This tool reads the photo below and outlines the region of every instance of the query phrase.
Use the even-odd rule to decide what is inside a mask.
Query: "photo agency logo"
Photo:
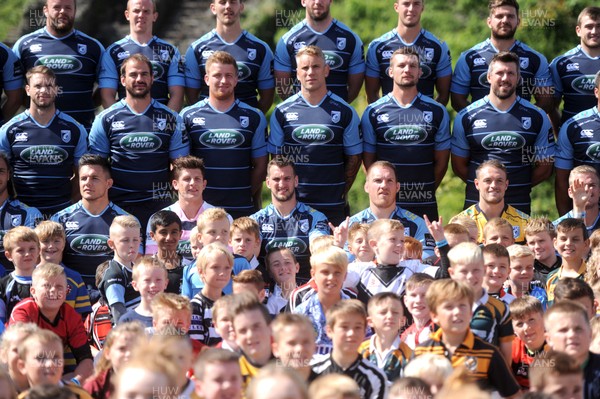
[[[556,21],[548,9],[540,8],[528,8],[520,11],[520,26],[526,29],[550,29],[556,26]]]
[[[299,22],[304,18],[304,10],[280,9],[275,10],[276,21],[276,27],[281,28],[290,28],[295,25]]]

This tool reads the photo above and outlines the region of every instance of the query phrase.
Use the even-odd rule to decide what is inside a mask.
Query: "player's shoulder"
[[[546,58],[542,53],[536,50],[527,44],[521,41],[517,40],[512,49],[519,48],[524,52],[531,54],[529,55],[534,55],[545,60]]]
[[[202,99],[195,103],[187,106],[180,111],[181,118],[185,118],[188,114],[197,112],[207,108],[209,105],[208,99],[204,98],[206,99]]]
[[[397,40],[397,34],[395,29],[393,29],[393,30],[385,32],[380,36],[372,40],[369,45],[369,49],[378,47],[378,46],[387,44],[391,41],[393,41]]]
[[[82,130],[86,129],[77,121],[71,116],[62,111],[58,110],[57,109],[56,117],[62,121],[71,124],[75,125],[77,127]]]
[[[529,215],[517,209],[510,205],[508,205],[505,213],[512,219],[525,220],[529,219],[530,217]]]
[[[330,101],[334,103],[341,108],[346,112],[350,112],[351,113],[356,114],[356,111],[353,106],[336,94],[330,91],[328,91],[326,98]]]
[[[489,296],[487,301],[485,305],[490,309],[494,309],[495,310],[501,314],[508,312],[508,307],[507,303],[499,299],[492,296]]]
[[[154,43],[160,46],[166,47],[172,50],[177,51],[178,51],[177,47],[168,41],[164,39],[160,38],[156,36],[153,36],[153,39],[152,39]]]
[[[362,44],[362,41],[358,35],[348,26],[342,22],[334,18],[332,22],[332,26],[331,27],[340,29],[346,32],[347,32],[347,34],[352,36],[356,39],[357,43],[358,44]]]
[[[487,39],[474,45],[470,48],[467,49],[462,52],[460,58],[462,58],[463,63],[467,58],[476,56],[482,52],[488,51],[492,47],[493,47],[490,42],[489,39]]]
[[[287,32],[281,37],[280,41],[286,44],[289,44],[294,41],[295,38],[301,33],[308,29],[308,28],[307,24],[305,20],[302,20],[290,28],[288,32]]]
[[[394,213],[394,217],[395,216],[400,219],[404,219],[415,222],[416,223],[423,223],[424,225],[424,219],[410,211],[407,210],[397,205]]]
[[[30,114],[26,111],[24,111],[14,116],[3,125],[0,128],[0,132],[6,132],[12,128],[23,123],[24,122],[28,121]]]
[[[581,48],[579,45],[567,51],[566,52],[555,57],[550,64],[550,67],[553,68],[557,67],[557,65],[561,63],[565,60],[569,59],[575,56],[577,56],[581,54]]]
[[[82,203],[83,202],[79,201],[78,202],[67,207],[61,210],[54,214],[51,218],[51,220],[60,222],[63,218],[71,216],[76,213],[77,213],[81,212],[82,208]]]
[[[243,34],[243,35],[246,39],[251,41],[263,47],[269,51],[271,51],[271,50],[268,44],[264,41],[256,36],[250,32],[244,29]]]
[[[447,46],[444,40],[441,39],[428,30],[422,29],[421,31],[421,35],[423,38],[435,43],[440,46],[443,47],[443,46]]]
[[[39,37],[47,34],[45,28],[41,28],[39,29],[34,31],[26,34],[20,37],[15,43],[14,47],[20,51],[21,49],[22,51],[22,46],[26,45],[28,43],[32,40],[36,39]]]
[[[123,99],[116,102],[109,107],[101,111],[96,117],[97,120],[105,120],[109,117],[116,113],[124,111],[128,111],[128,107],[127,107],[124,99]]]
[[[219,37],[214,29],[212,29],[191,43],[190,46],[194,50],[204,45],[208,42]]]
[[[248,104],[238,99],[236,99],[235,104],[238,108],[244,110],[244,111],[252,113],[258,116],[264,116],[264,115],[259,109]]]
[[[155,111],[164,112],[171,115],[172,117],[179,118],[179,114],[173,110],[168,107],[167,105],[163,104],[158,101],[154,99],[152,99],[151,106],[153,107]]]
[[[99,49],[99,50],[104,51],[104,47],[99,40],[83,32],[76,29],[73,32],[73,38],[76,38],[78,42],[86,42],[82,44],[88,45],[92,45]],[[81,52],[80,53],[83,51],[81,47],[77,50]]]

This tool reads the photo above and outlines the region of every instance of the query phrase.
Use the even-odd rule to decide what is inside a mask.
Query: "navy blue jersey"
[[[128,213],[112,203],[99,215],[92,215],[86,210],[81,201],[66,208],[52,216],[50,220],[60,223],[64,228],[66,235],[66,244],[63,256],[63,262],[75,271],[79,272],[86,283],[95,285],[95,275],[97,266],[103,262],[112,258],[112,250],[108,247],[109,229],[114,218]]]
[[[109,88],[117,90],[118,98],[121,99],[125,97],[125,87],[120,84],[120,69],[125,59],[134,54],[142,54],[148,58],[152,64],[154,81],[151,90],[152,98],[166,105],[169,99],[169,86],[185,86],[183,67],[180,54],[177,48],[169,43],[154,36],[147,44],[141,45],[128,35],[108,47],[101,61],[101,68],[99,78],[99,88]]]
[[[133,288],[132,281],[132,272],[131,267],[126,267],[115,260],[111,260],[108,267],[104,272],[102,279],[98,287],[102,295],[106,299],[109,306],[112,306],[118,303],[122,303],[129,310],[133,310],[141,301],[140,293]]]
[[[564,100],[564,106],[561,121],[563,123],[578,113],[593,107],[597,104],[597,100],[594,94],[594,79],[595,75],[600,69],[600,57],[590,57],[579,45],[564,54],[555,58],[549,66],[552,77],[555,90],[555,96],[560,97],[562,96]]]
[[[234,57],[238,66],[238,82],[235,88],[235,98],[254,107],[258,106],[258,89],[264,90],[274,88],[273,67],[273,53],[267,44],[250,33],[244,30],[240,36],[232,43],[228,43],[219,36],[216,30],[212,30],[191,44],[186,52],[185,63],[185,86],[195,89],[200,89],[200,98],[208,98],[209,90],[204,80],[206,72],[205,65],[209,57],[216,51],[226,51]]]
[[[422,211],[431,208],[437,215],[437,204],[435,196],[435,187],[434,164],[435,151],[449,150],[451,140],[448,114],[445,107],[427,97],[418,94],[409,106],[404,107],[400,105],[392,94],[388,94],[366,108],[361,121],[365,152],[376,154],[377,160],[384,160],[393,163],[400,178],[401,188],[397,205],[422,215]],[[410,173],[404,172],[410,169]]]
[[[202,197],[208,202],[219,205],[231,213],[238,215],[250,215],[254,209],[251,186],[252,159],[267,156],[266,146],[267,124],[266,119],[260,111],[236,100],[229,110],[222,112],[213,108],[208,100],[203,100],[192,106],[185,108],[181,113],[185,130],[190,142],[191,154],[204,160],[206,171],[205,178],[208,183]]]
[[[125,100],[121,100],[98,115],[95,120],[89,138],[90,152],[110,158],[114,184],[110,192],[110,199],[120,204],[157,200],[164,200],[169,194],[170,181],[169,168],[171,159],[190,154],[187,137],[181,133],[182,124],[179,115],[153,99],[144,113],[138,114],[130,109]]]
[[[3,242],[3,238],[6,232],[14,227],[23,226],[34,228],[43,218],[41,212],[36,208],[28,206],[15,199],[7,199],[0,207],[0,263],[6,270],[13,270],[14,268],[13,264],[6,257]]]
[[[471,102],[477,101],[490,93],[490,85],[487,79],[489,63],[494,55],[498,52],[489,39],[487,39],[461,54],[455,66],[450,92],[465,95],[471,94]],[[517,95],[529,101],[536,87],[547,87],[552,86],[552,81],[545,56],[517,40],[509,51],[516,53],[519,57],[521,79],[517,88]]]
[[[53,118],[44,126],[40,125],[27,110],[12,119],[0,128],[0,149],[8,155],[13,171],[13,181],[20,200],[43,211],[67,207],[71,202],[72,184],[70,180],[81,156],[87,152],[87,134],[83,126],[68,115],[57,110]]]
[[[0,94],[5,90],[14,90],[19,89],[23,86],[24,74],[22,66],[18,59],[12,51],[12,50],[2,43],[0,43]],[[0,127],[4,123],[4,119],[1,110],[0,113]]]
[[[299,92],[277,106],[270,119],[270,135],[268,141],[268,149],[269,153],[283,156],[293,161],[299,178],[298,199],[308,205],[321,210],[344,207],[345,201],[345,156],[358,155],[362,154],[362,140],[359,130],[359,118],[354,109],[337,95],[328,92],[319,105],[315,106],[310,105]]]
[[[393,88],[393,81],[388,73],[391,57],[395,50],[405,47],[414,48],[419,53],[420,63],[422,74],[419,80],[418,87],[419,92],[429,97],[433,97],[436,82],[438,78],[450,76],[452,72],[450,52],[446,43],[438,39],[431,33],[423,29],[412,43],[406,43],[395,28],[380,37],[373,40],[368,46],[366,60],[366,76],[379,79],[383,96],[391,92]]]
[[[31,297],[30,290],[32,284],[32,280],[31,276],[18,276],[13,270],[13,272],[5,276],[0,279],[0,319],[3,323],[8,321],[15,306],[23,299]]]
[[[57,76],[57,83],[61,90],[56,99],[56,108],[68,114],[89,129],[94,118],[95,107],[92,97],[94,85],[100,70],[100,62],[105,50],[103,46],[96,40],[77,30],[64,37],[58,38],[53,36],[43,28],[20,38],[15,44],[13,48],[14,53],[20,58],[24,72],[38,65],[44,65],[52,69]]]
[[[363,43],[360,38],[345,25],[334,18],[329,28],[323,33],[315,32],[304,20],[294,26],[281,38],[276,47],[274,69],[278,71],[290,72],[294,78],[296,74],[296,62],[295,55],[301,48],[310,45],[318,46],[324,53],[326,61],[330,68],[330,72],[327,78],[327,88],[345,100],[348,98],[348,75],[364,73],[365,67]],[[294,89],[299,90],[298,81]]]
[[[589,165],[595,168],[600,174],[600,113],[597,106],[581,112],[563,124],[559,132],[556,151],[556,159],[555,164],[558,169],[570,170],[581,165]]]
[[[549,119],[544,112],[519,96],[508,111],[499,111],[491,104],[487,96],[459,112],[454,121],[452,143],[452,154],[469,159],[468,173],[466,189],[466,203],[467,207],[477,203],[479,198],[474,182],[476,168],[484,161],[490,159],[497,159],[506,166],[509,184],[505,197],[505,202],[529,214],[532,170],[535,162],[551,162],[554,156],[555,149],[554,136]]]
[[[298,276],[302,278],[310,278],[310,253],[309,246],[310,240],[318,236],[331,234],[326,216],[322,213],[300,202],[299,201],[293,211],[288,215],[283,218],[272,204],[250,216],[252,219],[256,220],[260,228],[261,242],[261,250],[260,255],[261,261],[271,248],[285,247],[290,249],[294,254],[300,266]]]

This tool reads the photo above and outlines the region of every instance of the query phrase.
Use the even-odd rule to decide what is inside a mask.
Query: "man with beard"
[[[425,7],[425,0],[395,0],[394,9],[398,15],[397,27],[371,42],[367,50],[366,63],[365,89],[369,103],[376,101],[380,96],[380,88],[384,96],[393,90],[393,83],[388,71],[391,60],[391,54],[400,47],[409,47],[419,51],[422,73],[419,79],[418,91],[429,97],[434,98],[434,87],[437,92],[436,101],[444,105],[448,103],[452,70],[450,53],[447,44],[441,41],[428,31],[421,28],[421,16]]]
[[[250,216],[259,224],[261,237],[261,249],[260,256],[262,260],[270,249],[278,247],[289,248],[294,254],[300,266],[297,276],[298,283],[306,283],[310,278],[310,242],[315,238],[322,235],[330,235],[327,219],[325,215],[297,200],[295,190],[298,185],[298,177],[296,173],[294,163],[281,157],[277,157],[269,162],[267,167],[266,186],[271,192],[272,204]]]
[[[95,105],[93,99],[93,91],[100,69],[100,62],[105,50],[103,46],[96,40],[73,28],[76,11],[76,0],[47,0],[43,8],[47,26],[20,38],[15,44],[13,48],[14,53],[19,57],[24,70],[28,70],[37,65],[44,65],[53,70],[57,76],[57,83],[60,90],[56,100],[57,108],[69,115],[89,129],[94,118]]]
[[[392,163],[380,160],[373,163],[368,169],[364,189],[367,193],[369,197],[369,207],[351,217],[349,221],[349,226],[355,223],[362,223],[369,224],[379,219],[391,219],[400,221],[404,227],[404,235],[412,237],[420,241],[423,247],[423,259],[434,255],[433,249],[435,245],[435,241],[429,232],[425,223],[424,219],[402,208],[396,204],[396,199],[401,187],[397,179],[396,169]]]
[[[39,65],[28,71],[26,75],[26,93],[30,100],[29,108],[6,123],[0,130],[0,149],[7,154],[14,174],[13,181],[20,200],[39,209],[47,218],[57,211],[69,205],[77,190],[76,179],[73,178],[80,157],[87,152],[87,134],[83,126],[68,115],[58,110],[54,104],[57,93],[56,76],[50,67]]]
[[[516,244],[525,244],[525,230],[529,216],[526,214],[505,203],[504,197],[509,184],[506,167],[498,160],[494,159],[490,159],[480,164],[476,171],[476,177],[474,180],[475,187],[479,193],[479,199],[478,203],[471,206],[459,214],[459,216],[467,216],[476,222],[478,230],[478,242],[480,245],[483,241],[483,230],[488,221],[494,218],[501,218],[507,220],[513,227],[513,234]]]
[[[234,91],[238,82],[237,65],[233,55],[223,51],[216,51],[208,59],[205,65],[205,82],[209,89],[209,97],[183,110],[181,114],[186,132],[190,140],[191,154],[203,160],[206,170],[205,178],[208,182],[203,197],[209,202],[223,208],[235,218],[252,214],[258,209],[253,202],[253,197],[260,193],[266,172],[267,154],[265,139],[267,132],[267,120],[260,111],[236,99]]]
[[[490,15],[487,19],[487,23],[491,30],[491,37],[461,54],[455,66],[450,90],[452,107],[458,112],[469,105],[468,99],[471,95],[471,102],[475,102],[488,94],[490,83],[487,79],[488,66],[495,53],[506,51],[514,52],[519,58],[520,73],[521,77],[518,83],[517,94],[521,97],[529,101],[532,95],[536,98],[536,104],[547,112],[551,112],[552,104],[551,88],[552,83],[546,58],[540,53],[514,38],[517,29],[520,22],[519,15],[519,3],[515,0],[489,0]]]
[[[487,159],[495,159],[506,165],[507,177],[511,184],[506,193],[506,201],[523,212],[529,214],[531,204],[530,193],[532,187],[551,177],[555,147],[554,136],[549,119],[544,112],[516,94],[517,84],[520,78],[519,69],[519,56],[511,52],[501,52],[494,55],[490,63],[487,79],[490,83],[490,91],[488,95],[459,112],[454,122],[451,152],[452,156],[451,162],[454,173],[467,183],[465,209],[478,201],[478,194],[474,182],[477,167]]]
[[[151,96],[158,101],[176,112],[180,111],[183,104],[185,80],[181,58],[179,51],[176,47],[153,35],[153,25],[159,17],[155,7],[155,0],[129,0],[125,12],[125,18],[129,21],[130,31],[128,36],[110,45],[102,59],[102,66],[99,79],[99,85],[103,107],[107,108],[115,103],[115,96],[118,92],[118,99],[125,97],[125,88],[119,86],[118,72],[124,59],[133,54],[139,53],[143,54],[150,59],[153,65],[154,81],[152,88]]]
[[[266,43],[245,30],[241,29],[240,18],[244,7],[243,0],[212,0],[210,7],[211,11],[216,17],[216,28],[192,43],[188,48],[185,59],[185,75],[186,95],[189,104],[193,104],[200,99],[206,99],[209,95],[209,88],[203,79],[206,73],[205,66],[207,60],[214,51],[225,51],[231,54],[237,62],[239,82],[235,89],[235,97],[253,107],[259,108],[263,113],[267,113],[273,102],[275,87],[273,76],[273,53]]]
[[[124,60],[121,69],[121,84],[126,88],[126,97],[98,115],[95,120],[89,137],[90,151],[110,159],[114,184],[109,195],[112,201],[138,218],[142,226],[146,226],[149,218],[152,214],[172,203],[169,171],[170,167],[170,160],[189,154],[188,140],[181,130],[182,123],[179,115],[157,101],[151,98],[150,94],[153,81],[152,64],[143,54],[135,54]]]
[[[363,160],[366,170],[377,160],[383,160],[391,162],[399,173],[409,168],[411,172],[402,174],[401,190],[398,205],[418,215],[426,214],[432,220],[438,220],[438,212],[435,191],[441,182],[446,172],[450,153],[450,138],[449,117],[445,107],[419,92],[417,86],[422,73],[419,54],[413,47],[402,47],[394,52],[390,60],[389,74],[393,81],[393,91],[368,107],[362,117],[361,125],[364,143]]]
[[[365,67],[363,43],[360,38],[345,25],[331,16],[330,11],[332,0],[301,0],[302,5],[305,9],[306,16],[304,20],[294,26],[281,38],[276,47],[274,68],[276,85],[280,98],[286,99],[299,90],[299,84],[292,79],[296,76],[297,62],[295,56],[302,47],[311,45],[319,47],[324,53],[331,71],[327,79],[327,88],[350,104],[358,95],[363,83]]]

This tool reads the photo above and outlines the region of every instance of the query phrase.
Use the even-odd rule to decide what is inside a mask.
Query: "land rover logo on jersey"
[[[432,61],[434,57],[434,49],[432,48],[425,48],[424,51],[424,56],[427,61]]]
[[[79,71],[82,67],[82,63],[76,58],[72,56],[64,55],[51,55],[47,56],[43,56],[36,61],[35,65],[43,65],[53,70],[56,74],[67,73],[71,73]]]
[[[119,143],[122,148],[136,153],[145,153],[152,152],[159,148],[162,144],[161,138],[152,133],[133,133],[127,135],[120,140]]]
[[[177,248],[177,252],[185,257],[190,258],[191,256],[191,245],[189,240],[184,240],[179,242]]]
[[[478,80],[480,85],[484,87],[490,87],[487,76],[487,71],[480,74],[480,75]]]
[[[342,50],[345,49],[346,45],[346,38],[340,37],[338,37],[336,41],[338,50]]]
[[[78,52],[82,55],[85,55],[87,52],[87,45],[85,44],[78,43],[77,50],[78,48]]]
[[[110,250],[107,242],[108,238],[105,236],[97,234],[85,234],[79,236],[72,241],[70,245],[73,250],[81,254],[90,255],[92,256],[109,254]]]
[[[40,145],[36,146],[32,146],[24,150],[20,153],[20,157],[30,164],[58,165],[65,161],[68,157],[68,152],[59,147],[51,145]]]
[[[427,123],[431,123],[433,120],[433,115],[432,111],[423,111],[423,120]]]
[[[531,128],[531,117],[522,117],[521,120],[523,129],[527,130]]]
[[[506,131],[502,131],[489,134],[484,137],[481,143],[484,148],[488,150],[499,150],[505,152],[512,150],[517,150],[523,148],[525,144],[525,140],[520,134],[512,132]]]
[[[163,67],[160,63],[152,61],[151,64],[152,64],[153,74],[153,79],[159,79],[163,76],[164,72],[164,68]]]
[[[331,111],[331,119],[333,123],[337,123],[340,121],[341,117],[341,112],[339,111]]]
[[[237,62],[238,72],[238,80],[242,80],[246,79],[251,76],[251,71],[250,69],[245,63],[241,62]]]
[[[587,152],[586,150],[586,155],[595,161],[600,161],[600,143],[597,142],[588,147]]]
[[[245,139],[243,135],[236,130],[224,129],[219,129],[215,130],[211,130],[207,131],[200,135],[199,141],[204,145],[210,148],[222,148],[220,149],[233,148],[238,147],[244,143]]]
[[[573,80],[571,84],[572,88],[578,92],[584,94],[588,94],[593,93],[594,89],[594,75],[583,75]]]
[[[166,124],[167,124],[166,118],[158,118],[157,116],[156,121],[156,125],[157,129],[162,131],[163,130],[166,128]]]
[[[295,254],[300,254],[305,252],[307,248],[305,242],[300,239],[296,237],[290,237],[288,238],[277,238],[272,240],[266,245],[266,249],[267,253],[272,249],[277,248],[287,248],[291,250]]]
[[[292,134],[292,138],[298,143],[307,145],[314,144],[323,144],[327,143],[333,139],[334,135],[332,131],[328,128],[324,126],[320,125],[305,125],[297,128],[293,130]]]
[[[240,122],[240,126],[243,128],[247,128],[249,125],[249,117],[245,116],[240,116],[239,120]]]
[[[301,219],[303,220],[299,220],[299,228],[302,232],[306,234],[309,230],[309,221],[305,219]]]
[[[520,61],[520,67],[521,69],[525,69],[529,67],[529,58],[527,57],[519,57]]]
[[[247,48],[247,53],[249,61],[250,60],[255,60],[257,54],[257,50],[253,48]]]
[[[384,139],[391,143],[396,144],[402,144],[406,145],[417,144],[423,142],[427,137],[427,133],[422,127],[415,125],[404,125],[402,126],[396,126],[389,129],[384,133]]]
[[[71,139],[71,131],[69,130],[61,130],[61,138],[63,142],[68,143]]]
[[[421,75],[420,79],[428,78],[432,73],[432,72],[431,68],[427,65],[425,64],[421,64],[420,67],[422,71],[422,75]]]
[[[22,223],[22,215],[11,215],[11,225],[14,227],[20,226]]]
[[[330,51],[324,51],[325,60],[331,69],[336,69],[342,66],[343,64],[343,60],[339,55],[334,52]]]

